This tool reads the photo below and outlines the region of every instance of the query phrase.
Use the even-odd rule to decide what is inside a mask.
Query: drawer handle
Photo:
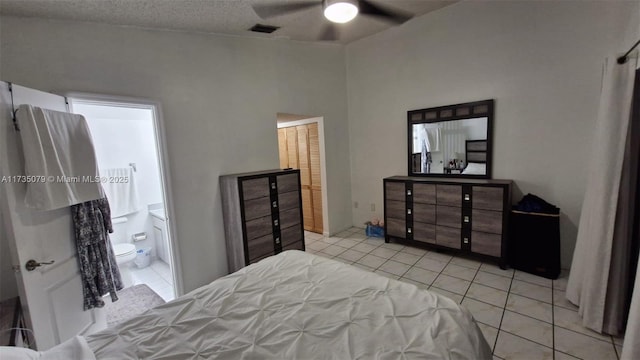
[[[407,190],[407,195],[410,196],[412,195],[412,191],[411,190]]]
[[[410,235],[412,232],[412,228],[408,228],[407,231]]]
[[[469,216],[464,216],[464,220],[462,220],[466,223],[469,223],[470,219]]]
[[[469,242],[469,238],[468,237],[464,237],[463,241],[465,243],[463,244],[468,244]]]
[[[464,200],[466,201],[470,201],[471,197],[470,194],[464,194]]]
[[[277,220],[274,220],[274,226],[278,226],[279,224],[279,220],[275,219]]]
[[[412,214],[412,210],[411,209],[407,209],[407,214],[411,215]]]
[[[271,189],[275,190],[276,188],[276,184],[277,183],[273,182],[271,184]]]
[[[277,208],[278,206],[277,201],[273,201],[272,204],[273,208]]]
[[[276,237],[275,242],[276,244],[280,244],[281,240],[280,242],[280,237]]]

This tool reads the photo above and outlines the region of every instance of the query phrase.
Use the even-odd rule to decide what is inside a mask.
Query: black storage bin
[[[510,266],[516,269],[551,279],[557,279],[561,271],[560,250],[560,240],[559,209],[534,195],[529,194],[511,211],[509,240],[508,247],[508,257]],[[520,209],[529,209],[541,211],[524,211]]]

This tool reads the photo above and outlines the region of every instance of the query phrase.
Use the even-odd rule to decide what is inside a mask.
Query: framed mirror
[[[491,178],[492,142],[492,131],[494,111],[494,99],[432,108],[408,111],[408,176],[424,176],[462,178]]]

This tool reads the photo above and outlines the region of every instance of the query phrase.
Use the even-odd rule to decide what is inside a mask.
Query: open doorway
[[[110,203],[113,232],[110,237],[125,288],[118,293],[119,301],[112,303],[107,301],[106,312],[108,325],[112,326],[150,308],[175,299],[176,293],[175,280],[169,217],[167,209],[166,182],[167,177],[161,160],[160,141],[158,126],[158,113],[156,105],[94,100],[69,97],[71,112],[84,115],[91,131],[103,187]]]
[[[328,235],[327,210],[326,174],[323,118],[282,113],[278,113],[277,118],[279,152],[280,168],[300,169],[303,218],[305,232],[311,232]]]

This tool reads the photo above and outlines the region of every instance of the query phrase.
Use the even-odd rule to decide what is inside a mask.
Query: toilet
[[[136,259],[136,249],[135,245],[127,242],[127,225],[128,219],[125,217],[120,217],[118,218],[112,219],[112,223],[114,232],[110,236],[117,263],[123,282],[125,288],[133,285],[133,281],[130,269],[132,261]]]

